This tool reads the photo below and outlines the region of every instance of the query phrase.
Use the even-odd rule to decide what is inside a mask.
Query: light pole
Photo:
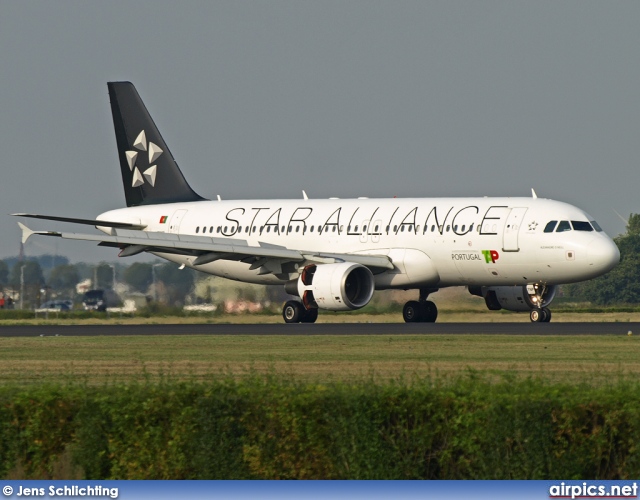
[[[20,269],[21,273],[20,280],[20,309],[23,309],[24,301],[24,268],[25,264],[23,262]]]
[[[155,269],[157,266],[161,266],[164,264],[158,263],[152,265],[152,276],[154,295],[154,302],[158,302],[157,286],[157,282]]]
[[[109,266],[112,270],[112,288],[115,292],[116,284],[116,270],[115,265],[111,264],[109,264]]]

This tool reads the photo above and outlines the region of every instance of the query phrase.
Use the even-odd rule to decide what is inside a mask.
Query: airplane
[[[429,295],[444,287],[466,286],[471,294],[483,297],[489,310],[528,311],[532,322],[550,322],[550,305],[559,285],[591,279],[610,271],[619,261],[620,253],[614,242],[588,213],[567,203],[539,198],[533,190],[531,197],[309,199],[304,190],[302,200],[205,200],[189,186],[132,82],[108,82],[108,88],[127,208],[112,209],[92,219],[21,213],[11,215],[95,226],[100,234],[32,230],[20,222],[23,243],[33,234],[95,242],[101,246],[118,248],[120,258],[146,252],[185,267],[237,281],[261,284],[280,284],[296,299],[285,302],[282,315],[285,323],[314,323],[320,310],[343,311],[360,309],[369,303],[375,290],[396,289],[417,290],[417,298],[403,305],[404,322],[435,322],[439,311]]]

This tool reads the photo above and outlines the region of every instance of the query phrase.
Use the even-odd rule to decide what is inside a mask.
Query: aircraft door
[[[368,239],[369,233],[370,227],[369,229],[370,221],[366,220],[362,222],[361,231],[361,235],[360,233],[359,239],[361,243],[366,243]]]
[[[524,219],[524,215],[528,209],[525,207],[515,207],[517,208],[512,208],[505,222],[503,234],[503,251],[508,252],[515,252],[519,251],[518,236],[520,229]]]
[[[373,222],[372,221],[371,227],[372,231],[371,232],[371,239],[372,243],[379,243],[380,239],[380,235],[382,234],[383,223],[382,220],[377,220]]]
[[[180,225],[183,219],[187,212],[187,209],[180,209],[175,211],[170,220],[169,225],[169,230],[168,232],[177,234],[179,231]]]

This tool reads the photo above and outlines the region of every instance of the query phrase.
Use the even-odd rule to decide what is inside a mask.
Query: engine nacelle
[[[556,286],[530,285],[521,286],[469,287],[469,291],[471,294],[483,297],[489,310],[496,310],[505,309],[511,311],[529,311],[535,308],[540,308],[548,306],[556,295]]]
[[[289,282],[285,285],[286,292],[292,295],[298,295],[307,309],[316,308],[337,311],[355,310],[363,307],[368,304],[372,297],[375,288],[374,277],[368,268],[360,264],[345,262],[343,263],[331,264],[309,265],[304,268],[299,278]]]

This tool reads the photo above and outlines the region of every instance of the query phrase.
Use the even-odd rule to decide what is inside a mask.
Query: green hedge
[[[186,382],[98,387],[62,386],[0,389],[0,476],[7,478],[63,478],[70,473],[59,464],[68,459],[80,477],[95,479],[313,478],[402,479],[439,478],[511,479],[588,478],[606,479],[637,478],[640,474],[640,384],[622,381],[602,388],[551,385],[540,381],[526,380],[491,383],[472,377],[445,384],[429,381],[315,385],[287,381],[280,376],[198,383]]]

